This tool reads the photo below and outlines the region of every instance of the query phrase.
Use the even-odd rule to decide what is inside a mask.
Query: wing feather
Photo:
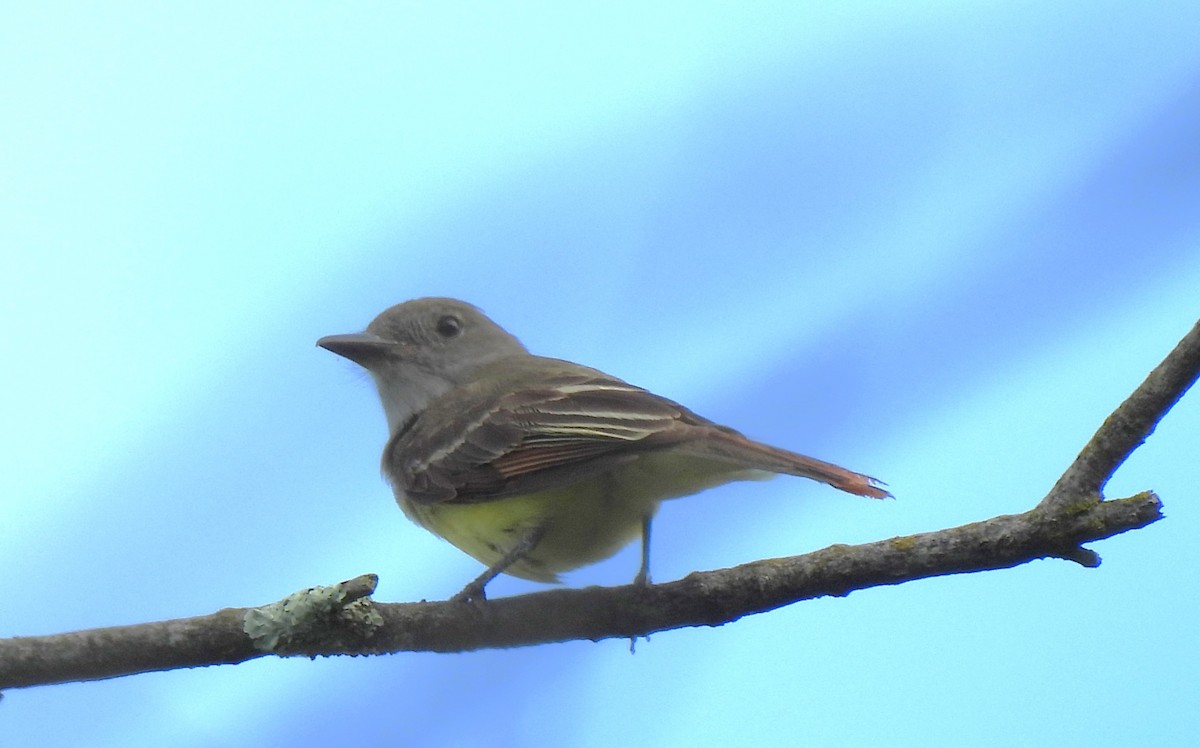
[[[749,440],[732,429],[714,423],[669,400],[586,367],[528,355],[520,362],[509,361],[494,380],[483,376],[478,384],[457,389],[437,400],[393,436],[384,452],[383,468],[391,483],[411,501],[421,504],[485,502],[566,485],[626,462],[651,449],[676,448],[682,453],[742,468],[804,476],[858,495],[880,498],[891,496],[877,480],[830,463]]]
[[[680,416],[695,416],[678,405],[645,390],[614,379],[576,374],[540,380],[537,387],[474,397],[450,416],[436,405],[416,419],[411,428],[396,435],[385,452],[384,470],[409,498],[420,503],[469,503],[487,501],[566,484],[633,458],[635,449],[645,448],[647,440],[663,447],[684,438]]]

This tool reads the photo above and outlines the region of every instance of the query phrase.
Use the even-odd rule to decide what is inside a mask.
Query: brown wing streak
[[[658,446],[677,442],[682,437],[679,406],[639,388],[614,380],[573,378],[507,394],[472,413],[461,413],[457,428],[425,436],[434,437],[424,456],[412,456],[400,484],[413,500],[423,503],[470,503],[488,501],[568,484],[632,458],[634,449],[647,447],[647,440]],[[397,444],[398,451],[405,451],[405,445]]]
[[[579,442],[572,444],[548,445],[528,444],[518,447],[494,460],[491,464],[505,479],[511,479],[539,471],[551,469],[589,459],[610,451],[610,445],[603,442]]]

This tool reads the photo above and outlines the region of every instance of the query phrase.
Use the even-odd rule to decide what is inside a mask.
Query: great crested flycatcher
[[[558,573],[606,559],[641,533],[643,562],[636,581],[647,582],[650,521],[662,501],[735,480],[758,479],[781,473],[811,478],[850,493],[875,498],[890,497],[877,480],[827,462],[755,442],[676,403],[594,369],[562,360],[533,355],[515,338],[471,305],[454,299],[424,297],[386,309],[361,333],[322,337],[317,344],[362,366],[374,377],[391,432],[381,462],[401,509],[409,518],[489,566],[456,599],[482,598],[484,585],[500,573],[543,582],[556,582]]]

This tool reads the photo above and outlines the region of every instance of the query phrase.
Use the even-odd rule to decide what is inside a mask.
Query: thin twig
[[[1200,321],[1198,321],[1161,363],[1155,367],[1142,383],[1105,421],[1042,501],[1040,507],[1049,510],[1059,509],[1087,494],[1101,495],[1104,486],[1116,470],[1153,431],[1159,421],[1195,382],[1200,374]]]

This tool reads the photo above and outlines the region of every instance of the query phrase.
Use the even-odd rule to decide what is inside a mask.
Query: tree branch
[[[1060,509],[1080,496],[1090,493],[1100,495],[1104,486],[1116,470],[1148,437],[1161,419],[1196,381],[1200,373],[1200,322],[1199,320],[1161,363],[1155,367],[1138,388],[1109,416],[1039,505],[1046,509]]]
[[[478,603],[449,602],[380,604],[369,600],[376,579],[370,574],[332,587],[309,589],[262,608],[226,609],[207,616],[38,637],[0,639],[0,688],[100,679],[158,670],[241,662],[268,654],[299,655],[365,654],[404,651],[463,651],[578,639],[629,638],[684,626],[717,625],[802,600],[941,575],[1007,568],[1040,558],[1062,557],[1090,567],[1099,565],[1099,556],[1080,545],[1146,526],[1161,518],[1161,503],[1151,491],[1107,502],[1099,494],[1105,482],[1200,375],[1200,326],[1198,322],[1166,359],[1105,422],[1040,504],[1024,514],[1003,516],[959,527],[854,546],[839,545],[801,556],[758,561],[723,570],[693,573],[678,581],[644,587],[562,589]]]

